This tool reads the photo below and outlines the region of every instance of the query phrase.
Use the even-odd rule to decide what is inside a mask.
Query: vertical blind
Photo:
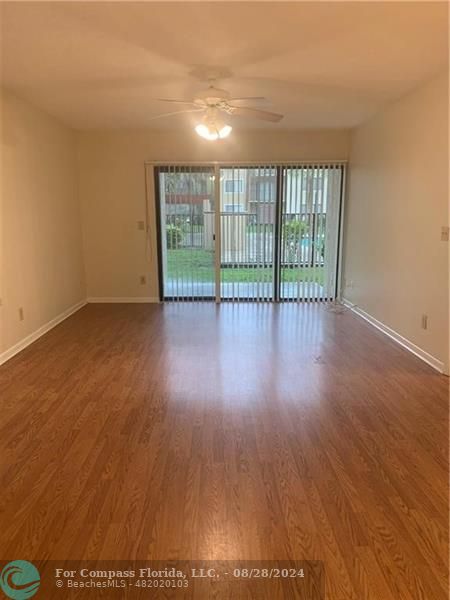
[[[217,165],[211,164],[194,166],[169,165],[154,168],[157,212],[160,241],[160,274],[163,299],[178,300],[206,299],[268,301],[320,301],[334,299],[336,295],[340,231],[340,219],[344,169],[343,164],[309,164]]]
[[[339,245],[341,194],[343,169],[340,165],[282,166],[281,222],[280,299],[289,300],[305,300],[309,301],[334,299],[336,295],[337,272]]]
[[[267,166],[223,166],[220,170],[220,204],[221,244],[220,299],[269,301],[274,298],[274,257],[276,233],[275,229],[277,198],[277,171],[275,167]]]
[[[188,166],[170,165],[155,169],[156,210],[159,228],[159,262],[160,286],[163,290],[162,299],[180,300],[215,299],[215,217],[214,166]]]

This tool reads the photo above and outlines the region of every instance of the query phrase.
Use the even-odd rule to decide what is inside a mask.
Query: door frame
[[[221,208],[222,200],[220,190],[220,169],[230,167],[244,168],[267,167],[276,168],[277,174],[276,204],[275,209],[274,238],[273,294],[271,299],[264,302],[289,302],[290,300],[280,298],[281,285],[280,272],[281,230],[281,221],[284,178],[283,167],[323,167],[328,166],[339,167],[341,171],[340,190],[338,213],[338,244],[336,262],[335,299],[340,299],[342,283],[343,226],[346,191],[346,176],[348,160],[331,160],[307,161],[303,160],[294,161],[144,161],[145,172],[147,235],[149,235],[151,218],[149,211],[151,202],[153,204],[156,223],[156,235],[158,285],[160,302],[175,300],[179,302],[188,301],[213,301],[217,303],[233,301],[233,299],[221,298]],[[215,294],[211,296],[181,297],[164,297],[164,281],[162,243],[161,208],[159,174],[163,172],[169,172],[171,167],[183,167],[214,172],[214,221],[215,225],[214,238],[214,248]],[[242,298],[234,301],[250,301],[261,302],[261,300]],[[148,172],[150,168],[152,183],[148,182]],[[333,300],[331,298],[312,300],[315,301]],[[151,190],[154,198],[149,198]]]

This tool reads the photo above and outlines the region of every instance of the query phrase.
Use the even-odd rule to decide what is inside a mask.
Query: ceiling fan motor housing
[[[194,101],[197,104],[203,105],[214,106],[219,104],[229,99],[231,94],[225,90],[221,89],[210,86],[207,90],[198,93]]]

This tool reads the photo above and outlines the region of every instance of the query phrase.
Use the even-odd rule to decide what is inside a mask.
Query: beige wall
[[[150,251],[146,251],[145,233],[137,230],[137,221],[145,219],[145,197],[144,164],[145,160],[176,161],[196,161],[221,160],[232,161],[328,160],[347,159],[350,135],[345,131],[265,132],[249,132],[237,130],[227,139],[215,144],[199,138],[194,132],[176,131],[167,133],[147,131],[131,132],[79,133],[79,182],[82,205],[88,297],[117,298],[157,297],[156,241],[153,212],[151,216],[151,238]],[[147,275],[147,285],[140,285],[139,275]]]
[[[2,302],[0,309],[0,354],[5,351],[78,302],[85,298],[84,270],[82,252],[80,213],[77,191],[76,155],[74,134],[50,117],[3,90],[1,97],[0,246],[0,295]],[[25,320],[19,321],[19,307],[23,308]]]
[[[388,107],[374,118],[354,131],[352,139],[345,233],[344,261],[344,297],[442,362],[448,362],[448,244],[440,239],[441,227],[448,224],[448,81],[445,75],[430,82]],[[428,315],[428,331],[421,328],[421,314]]]

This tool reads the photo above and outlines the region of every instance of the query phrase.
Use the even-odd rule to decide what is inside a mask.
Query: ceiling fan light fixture
[[[219,138],[218,134],[214,129],[210,129],[206,124],[203,123],[196,125],[195,130],[197,134],[205,139],[210,140],[215,140]]]
[[[231,133],[232,127],[229,125],[218,123],[200,123],[194,128],[197,134],[205,139],[212,141],[225,138]]]
[[[219,138],[223,139],[224,138],[228,137],[232,130],[232,127],[229,125],[224,125],[219,131]]]

